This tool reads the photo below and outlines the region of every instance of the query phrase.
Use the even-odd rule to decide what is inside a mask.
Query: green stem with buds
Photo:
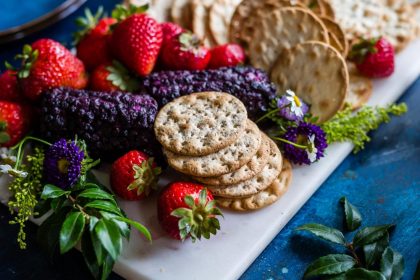
[[[295,143],[282,138],[276,137],[272,137],[273,140],[279,141],[284,143],[289,144],[301,149],[306,149],[304,150],[308,149],[308,146],[300,145]]]
[[[46,141],[35,137],[29,136],[27,136],[17,144],[15,146],[11,147],[11,150],[15,150],[18,149],[17,155],[16,158],[16,162],[14,168],[15,169],[17,170],[19,167],[21,163],[23,156],[22,149],[23,151],[23,145],[29,140],[37,141],[38,142],[44,144],[48,146],[51,146],[52,144]]]

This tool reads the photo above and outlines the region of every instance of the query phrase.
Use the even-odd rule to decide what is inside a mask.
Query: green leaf
[[[85,231],[83,234],[82,238],[81,243],[82,254],[84,258],[86,264],[94,278],[97,279],[100,273],[100,267],[102,262],[98,262],[95,253],[92,243],[91,236],[89,231]]]
[[[340,200],[341,203],[343,203],[345,216],[346,226],[347,230],[352,231],[353,231],[360,227],[362,220],[361,214],[357,208],[349,202],[348,201],[346,197],[342,197]]]
[[[402,278],[403,277],[404,269],[404,263],[403,256],[399,253],[395,251],[394,251],[389,247],[388,246],[383,253],[382,258],[380,264],[380,269],[381,273],[385,276],[387,280],[398,280]]]
[[[113,222],[117,225],[120,230],[120,231],[125,238],[129,239],[130,235],[130,228],[127,223],[120,221],[116,218],[122,217],[123,216],[116,215],[108,212],[100,211],[100,212],[102,216],[103,217]]]
[[[54,256],[57,251],[58,243],[59,243],[60,231],[64,220],[67,214],[66,210],[63,209],[57,213],[54,213],[47,218],[40,226],[37,233],[37,240],[40,245],[47,251],[51,258]]]
[[[341,254],[332,254],[320,258],[311,263],[306,270],[304,275],[304,279],[317,276],[328,275],[334,275],[342,273],[352,268],[356,265],[356,260],[349,255]]]
[[[305,224],[295,229],[298,230],[307,231],[318,237],[331,242],[343,245],[347,244],[346,243],[343,233],[336,229],[325,226],[321,224],[317,224],[313,223],[314,224]]]
[[[388,247],[389,243],[389,235],[387,232],[384,237],[380,239],[376,242],[371,244],[365,245],[363,247],[365,261],[367,268],[370,268],[376,265],[380,260],[385,249]]]
[[[91,239],[92,245],[96,258],[96,260],[98,264],[102,264],[106,256],[106,253],[102,245],[101,241],[100,241],[94,231],[89,234],[91,235]]]
[[[80,212],[71,212],[66,218],[62,226],[60,233],[60,251],[62,255],[67,252],[75,246],[80,239],[82,235],[85,225],[86,220],[84,215]]]
[[[184,202],[191,208],[193,208],[195,204],[194,198],[192,196],[188,195],[184,197]]]
[[[10,141],[10,139],[11,139],[9,134],[8,133],[3,131],[4,132],[0,132],[0,144],[4,144]]]
[[[96,235],[101,242],[106,251],[110,254],[114,261],[116,260],[120,254],[122,249],[122,238],[121,233],[119,229],[116,224],[109,221],[105,219],[100,219],[97,223],[95,227],[95,231]]]
[[[92,189],[88,189],[79,194],[78,197],[88,198],[95,199],[111,200],[114,201],[114,197],[110,194],[98,188],[90,188]]]
[[[130,219],[122,217],[117,217],[118,220],[122,221],[131,225],[134,227],[150,241],[152,241],[152,237],[150,232],[146,227],[139,223]]]
[[[95,200],[91,202],[90,202],[85,205],[85,208],[92,208],[102,210],[113,213],[117,215],[122,215],[121,211],[120,210],[117,205],[108,201],[99,200]]]
[[[65,191],[53,185],[49,184],[45,185],[45,186],[41,195],[41,198],[44,199],[57,198],[61,196],[66,195],[70,193],[69,191]]]
[[[357,247],[373,243],[384,237],[390,228],[394,227],[394,225],[382,225],[380,226],[366,227],[357,232],[353,240],[353,247]]]
[[[345,277],[346,280],[386,280],[386,279],[382,273],[375,271],[371,271],[361,268],[356,268],[350,270],[346,272]]]
[[[102,267],[102,271],[101,280],[106,280],[111,272],[115,262],[111,256],[110,255],[106,255],[108,256],[106,257]]]

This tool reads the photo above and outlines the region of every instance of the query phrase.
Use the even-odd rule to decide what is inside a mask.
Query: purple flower
[[[303,147],[298,147],[294,145],[286,143],[283,144],[284,153],[285,157],[291,161],[296,164],[305,164],[309,165],[324,156],[324,152],[327,146],[326,135],[324,131],[320,127],[313,124],[301,122],[298,127],[289,127],[287,131],[282,137],[286,140],[292,142]]]
[[[278,115],[288,120],[297,122],[303,120],[305,114],[308,112],[309,108],[293,91],[287,89],[286,94],[277,99],[277,108],[280,109]]]
[[[77,146],[75,142],[71,141],[67,142],[65,139],[61,139],[48,148],[45,154],[44,165],[44,177],[46,182],[57,186],[63,189],[68,189],[78,180],[81,174],[82,162],[84,158],[84,151]]]

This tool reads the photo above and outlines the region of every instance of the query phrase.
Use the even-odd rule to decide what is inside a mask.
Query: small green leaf
[[[120,230],[120,231],[125,238],[129,239],[130,235],[130,229],[127,223],[120,221],[116,218],[122,217],[123,216],[116,215],[108,212],[100,211],[101,216],[113,222],[117,225]]]
[[[117,215],[122,215],[122,214],[120,210],[117,205],[108,201],[98,200],[93,200],[95,201],[90,202],[85,205],[85,208],[92,208],[102,210],[113,213]]]
[[[389,247],[388,246],[383,253],[382,258],[380,264],[380,269],[381,273],[385,276],[387,280],[398,280],[402,278],[403,277],[404,269],[404,263],[403,256],[399,253],[395,251],[394,251]]]
[[[382,225],[380,226],[366,227],[357,232],[353,240],[353,243],[354,247],[357,247],[373,243],[384,237],[390,228],[394,227],[394,225]]]
[[[114,261],[116,260],[120,254],[122,249],[122,238],[121,233],[118,227],[114,223],[110,222],[105,219],[100,219],[97,223],[95,227],[95,232],[98,238],[101,242],[106,251],[110,254]]]
[[[176,217],[180,218],[188,216],[192,216],[192,210],[187,208],[178,208],[174,210],[171,213],[171,215]]]
[[[386,279],[382,273],[375,271],[371,271],[361,268],[356,268],[350,270],[346,272],[345,277],[346,280],[386,280]]]
[[[348,255],[342,254],[332,254],[322,257],[321,257],[310,264],[304,274],[304,279],[306,279],[317,276],[328,275],[333,275],[342,273],[354,267],[356,263],[355,259]]]
[[[91,273],[96,279],[98,278],[100,271],[100,265],[102,262],[98,263],[94,250],[92,246],[92,241],[90,237],[90,233],[89,231],[85,231],[82,236],[81,243],[82,254],[84,258],[85,262]]]
[[[90,235],[91,235],[91,239],[92,245],[96,258],[98,264],[102,264],[106,255],[106,253],[102,246],[102,244],[95,233],[96,232],[91,232]]]
[[[111,200],[114,201],[114,197],[110,194],[98,188],[91,188],[89,189],[88,189],[79,194],[78,197],[88,198],[95,199]]]
[[[11,139],[9,134],[8,133],[3,131],[4,132],[0,132],[0,144],[4,144],[10,141],[10,139]]]
[[[315,224],[305,224],[295,229],[298,230],[307,231],[327,241],[343,245],[347,244],[346,243],[343,233],[336,229],[325,226],[321,224],[317,224],[313,223]]]
[[[110,255],[106,255],[108,256],[106,257],[102,267],[102,271],[101,280],[106,280],[111,272],[115,262],[111,256]]]
[[[192,196],[188,195],[184,197],[184,202],[191,208],[193,208],[195,204],[194,199]]]
[[[377,242],[363,246],[364,255],[365,261],[367,268],[370,268],[376,265],[380,260],[384,251],[389,245],[389,235],[390,234],[386,233],[383,238],[379,239]]]
[[[131,225],[134,227],[141,233],[150,241],[152,241],[152,237],[150,232],[146,227],[139,223],[130,219],[122,217],[117,217],[118,220],[122,221]]]
[[[62,255],[74,247],[80,239],[82,235],[84,228],[86,220],[84,215],[80,212],[71,212],[66,218],[62,226],[60,233],[60,251]]]
[[[53,185],[47,184],[44,188],[42,193],[41,196],[42,199],[46,199],[57,198],[61,196],[66,195],[70,193],[69,191],[65,191]]]
[[[343,203],[345,216],[346,226],[347,230],[352,231],[353,231],[360,227],[362,220],[361,214],[357,208],[349,202],[348,201],[346,197],[342,197],[340,200],[341,203]]]

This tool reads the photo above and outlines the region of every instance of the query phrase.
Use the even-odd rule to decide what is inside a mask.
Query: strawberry
[[[42,92],[51,88],[63,86],[78,89],[86,88],[87,78],[83,63],[61,44],[51,39],[40,39],[31,45],[25,45],[23,49],[23,54],[16,57],[23,59],[22,66],[18,73],[19,82],[21,86],[23,94],[32,101],[37,101],[40,97]]]
[[[157,183],[159,174],[161,173],[161,168],[157,167],[153,158],[149,158],[145,153],[134,150],[125,154],[114,162],[111,169],[110,180],[113,191],[120,197],[127,200],[140,200],[147,196]]]
[[[5,72],[0,75],[0,100],[18,102],[22,100],[22,97],[17,78],[17,74],[15,71],[11,70],[6,70]]]
[[[184,29],[180,26],[174,23],[170,22],[164,22],[160,24],[162,29],[163,35],[163,45],[168,42],[174,37],[178,35],[183,32],[184,32]]]
[[[167,69],[176,70],[202,70],[206,68],[210,60],[211,53],[208,48],[204,46],[197,36],[189,32],[183,32],[173,38],[163,46],[162,55],[162,61]]]
[[[111,44],[114,55],[129,68],[142,77],[151,73],[155,65],[162,42],[162,29],[159,23],[154,19],[145,14],[134,14],[120,22],[115,28],[111,38]]]
[[[5,147],[9,147],[13,146],[19,142],[25,135],[28,131],[30,127],[31,113],[30,108],[16,103],[5,101],[0,101],[0,146]]]
[[[377,38],[366,40],[362,40],[359,44],[354,45],[349,55],[349,58],[356,63],[356,66],[360,73],[368,77],[373,78],[381,78],[390,76],[394,71],[395,57],[394,48],[386,39],[382,37],[383,38]]]
[[[112,60],[108,44],[110,37],[111,29],[110,27],[118,21],[113,18],[100,18],[103,14],[103,9],[101,6],[94,16],[89,9],[85,9],[85,17],[80,17],[76,20],[76,24],[83,29],[74,34],[77,51],[77,57],[82,60],[88,70],[92,70],[99,65]]]
[[[220,46],[214,47],[211,51],[211,59],[209,63],[208,67],[213,69],[223,67],[228,67],[235,66],[239,64],[243,64],[245,60],[245,54],[243,49],[240,45],[234,44],[226,44]]]
[[[139,84],[138,80],[130,75],[130,72],[120,63],[114,60],[113,63],[109,63],[103,64],[97,67],[92,73],[90,77],[90,87],[92,90],[103,91],[126,91],[133,92],[139,88]]]
[[[211,193],[206,189],[200,185],[188,182],[176,182],[169,185],[160,195],[158,199],[158,218],[161,225],[166,232],[174,239],[183,240],[190,236],[193,241],[200,240],[202,236],[208,240],[211,234],[216,234],[216,231],[220,229],[219,221],[215,216],[222,215],[221,211],[215,206],[215,202]]]

